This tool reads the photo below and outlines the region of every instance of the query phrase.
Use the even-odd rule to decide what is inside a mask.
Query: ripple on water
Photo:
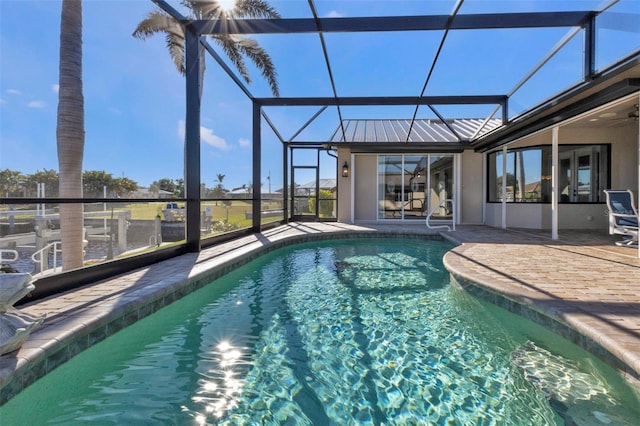
[[[45,418],[52,423],[69,424],[92,420],[100,423],[154,421],[176,423],[246,425],[382,424],[395,425],[420,424],[552,425],[557,424],[633,424],[639,413],[621,403],[618,394],[596,368],[563,356],[532,340],[534,326],[528,323],[524,332],[512,333],[491,310],[450,285],[440,258],[449,246],[437,243],[376,241],[372,240],[288,248],[264,257],[130,327],[77,357],[93,362],[82,376],[88,385],[67,387],[66,364],[40,381],[59,380],[62,385],[45,384],[68,396],[47,405]],[[131,350],[109,352],[113,341],[126,340],[129,330]],[[22,394],[1,408],[3,417],[12,410],[19,414]],[[23,394],[38,388],[38,382]]]

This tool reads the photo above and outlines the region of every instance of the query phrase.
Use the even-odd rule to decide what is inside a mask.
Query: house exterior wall
[[[351,188],[352,182],[352,177],[355,172],[353,165],[351,163],[350,150],[345,148],[338,148],[337,152],[338,158],[337,164],[339,168],[337,186],[337,213],[336,217],[339,222],[351,223],[351,197],[353,192]],[[341,169],[346,160],[350,168],[350,176],[347,178],[341,176]]]
[[[501,227],[501,221],[502,215],[501,204],[497,203],[487,203],[485,207],[485,219],[484,224],[489,226],[496,227]]]
[[[607,227],[606,207],[602,204],[560,204],[558,229],[603,229]],[[506,203],[507,228],[540,229],[551,229],[551,205],[534,203]],[[488,203],[485,209],[485,225],[497,227],[502,227],[502,208],[501,203]]]
[[[355,202],[354,207],[354,216],[356,221],[372,221],[377,219],[377,190],[376,186],[377,178],[377,155],[355,155],[356,173],[354,197]]]
[[[541,224],[543,216],[542,212],[544,205],[537,203],[512,203],[507,205],[507,228],[519,228],[540,229],[542,228]]]
[[[483,184],[483,155],[472,150],[466,150],[461,155],[461,170],[459,175],[461,179],[460,186],[460,224],[482,224],[482,206],[484,201],[483,196],[484,191]]]
[[[611,188],[632,189],[638,199],[637,189],[638,175],[638,124],[633,122],[628,125],[619,127],[587,128],[561,127],[559,133],[559,144],[611,144],[611,175],[610,184]],[[338,148],[338,165],[348,162],[350,169],[350,178],[338,177],[338,205],[337,220],[343,222],[377,220],[377,154],[356,154],[352,165],[351,151],[347,148]],[[502,227],[502,203],[485,203],[484,173],[483,155],[467,149],[461,154],[460,161],[459,186],[460,224],[484,224],[496,227]],[[576,204],[559,204],[559,229],[604,229],[607,225],[606,207],[602,203],[590,204]],[[506,227],[533,229],[551,229],[551,204],[530,203],[506,203]],[[512,146],[516,147],[551,145],[551,129],[532,136]],[[351,211],[353,199],[353,218]],[[483,203],[485,210],[483,219]]]
[[[558,229],[606,229],[608,225],[608,218],[606,214],[607,208],[605,203],[600,204],[563,204],[559,205],[558,224]],[[548,212],[545,218],[549,225],[544,228],[551,228],[551,210],[548,206]]]
[[[530,229],[545,229],[543,222],[546,214],[550,214],[550,207],[547,209],[547,205],[528,203],[507,203],[506,209],[507,227]],[[485,224],[494,227],[502,227],[502,207],[501,203],[488,203],[485,210]],[[550,226],[550,218],[549,220],[549,228]],[[544,213],[547,210],[548,212]]]
[[[630,121],[629,125],[617,127],[591,128],[560,128],[560,140],[564,143],[578,144],[583,143],[611,143],[611,153],[610,188],[631,189],[637,193],[638,178],[637,171],[638,157],[638,124]],[[606,229],[608,221],[606,214],[606,206],[602,204],[560,204],[559,209],[559,229]]]
[[[573,128],[561,129],[560,138],[563,143],[611,143],[611,179],[610,183],[612,188],[621,189],[631,189],[637,192],[638,180],[637,174],[638,154],[638,123],[631,121],[628,125],[617,127],[577,129]]]
[[[611,175],[610,184],[611,188],[630,189],[636,191],[638,179],[637,171],[638,157],[638,128],[637,123],[619,127],[585,128],[560,127],[559,134],[559,144],[611,144]],[[579,204],[560,204],[558,214],[558,229],[605,229],[607,225],[606,207],[603,203],[589,204]],[[523,203],[507,203],[506,207],[507,227],[515,227],[533,229],[551,229],[551,204]],[[501,227],[502,223],[502,208],[501,203],[487,203],[485,207],[485,224],[490,226]],[[530,137],[514,145],[520,147],[546,145],[551,144],[551,130]]]
[[[594,127],[584,128],[560,127],[559,136],[559,144],[611,144],[611,179],[610,183],[612,188],[629,189],[637,189],[638,182],[637,177],[639,126],[637,122],[630,121],[627,125],[616,127]],[[551,144],[551,130],[530,137],[512,146],[521,147]]]
[[[377,192],[376,188],[377,176],[377,155],[373,154],[369,155],[361,154],[354,156],[355,161],[352,163],[351,153],[348,148],[338,148],[338,162],[341,171],[342,164],[346,161],[350,169],[350,175],[347,179],[341,176],[338,179],[338,204],[337,221],[349,223],[353,221],[373,221],[377,219]],[[352,201],[354,210],[353,219],[351,213]]]
[[[353,196],[353,220],[361,222],[378,220],[378,196],[377,192],[378,170],[378,154],[358,154],[354,156],[354,164],[352,164],[350,150],[346,148],[338,148],[338,164],[342,165],[346,161],[350,167],[350,175],[349,179],[340,177],[338,181],[338,211],[337,220],[341,222],[348,222],[352,221],[351,212],[351,202]],[[482,205],[483,201],[482,178],[483,169],[482,160],[482,154],[476,153],[472,150],[468,150],[461,155],[460,192],[460,217],[461,223],[472,224],[482,224]]]

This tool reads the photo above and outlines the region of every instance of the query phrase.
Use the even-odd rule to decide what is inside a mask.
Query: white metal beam
[[[502,221],[501,226],[505,230],[507,226],[506,218],[507,204],[506,199],[507,177],[507,145],[504,145],[502,150],[503,160],[502,187],[501,185],[502,190],[501,221]]]
[[[552,189],[551,200],[552,228],[551,233],[552,239],[557,240],[558,238],[558,208],[559,204],[558,202],[559,198],[558,187],[559,178],[558,163],[559,157],[558,150],[559,130],[559,126],[554,126],[552,129]]]

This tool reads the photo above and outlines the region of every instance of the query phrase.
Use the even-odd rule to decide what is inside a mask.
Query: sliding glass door
[[[403,160],[402,156],[379,156],[378,161],[378,219],[387,219],[402,218],[403,192]]]
[[[452,199],[454,186],[453,177],[453,155],[379,155],[378,160],[378,219],[384,220],[389,219],[424,219],[430,211],[434,210],[432,217],[436,219],[451,219],[451,213],[446,206],[438,208],[439,203],[446,199]]]
[[[433,220],[442,219],[452,220],[451,204],[443,202],[448,199],[453,200],[453,155],[431,155],[429,165],[429,206],[427,210],[427,214],[432,211],[432,216]]]

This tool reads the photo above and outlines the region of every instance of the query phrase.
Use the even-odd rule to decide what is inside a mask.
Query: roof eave
[[[471,145],[476,151],[481,152],[491,150],[557,124],[622,97],[640,90],[640,52],[636,52],[630,57],[592,79],[578,84],[549,100],[544,102],[506,124],[471,141]],[[637,67],[639,71],[633,77],[620,79],[620,74]],[[604,86],[592,94],[588,94],[599,86]]]
[[[378,153],[383,152],[388,153],[427,152],[450,153],[459,153],[467,149],[471,148],[468,142],[431,142],[427,143],[411,142],[407,143],[389,142],[342,142],[338,143],[332,142],[332,146],[350,148],[352,153]]]

